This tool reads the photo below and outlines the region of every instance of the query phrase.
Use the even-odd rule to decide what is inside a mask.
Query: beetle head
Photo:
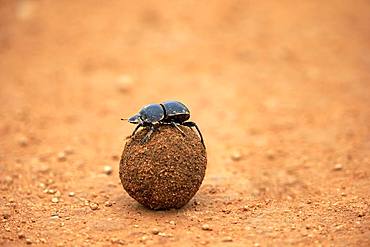
[[[143,121],[140,116],[141,115],[137,114],[133,116],[128,119],[128,123],[129,122],[133,124],[138,124],[143,122]]]

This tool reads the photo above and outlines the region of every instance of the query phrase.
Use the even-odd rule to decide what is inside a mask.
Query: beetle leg
[[[170,122],[172,123],[170,124],[176,128],[181,132],[182,136],[185,136],[185,134],[180,128],[178,125],[181,125],[179,124],[174,122]]]
[[[150,138],[155,129],[154,125],[150,125],[149,129],[150,127],[150,129],[141,141],[142,144],[147,143],[145,142],[149,141]]]
[[[139,123],[135,128],[132,134],[126,138],[132,138],[140,127],[142,127],[142,124]]]
[[[180,124],[186,126],[187,126],[191,128],[194,127],[196,128],[201,140],[201,142],[204,147],[205,148],[206,148],[204,142],[203,137],[199,128],[196,124],[197,123],[195,123],[191,121],[187,121],[189,122],[184,122]]]

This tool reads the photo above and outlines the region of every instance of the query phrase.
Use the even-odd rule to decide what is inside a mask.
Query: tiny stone
[[[140,241],[145,242],[147,239],[148,241],[148,236],[142,236],[140,240]]]
[[[12,184],[13,182],[13,178],[10,176],[5,176],[4,178],[4,182],[7,184]]]
[[[172,237],[172,234],[168,234],[161,232],[160,233],[159,231],[158,236],[165,237]]]
[[[117,161],[118,161],[120,157],[117,155],[113,155],[111,156],[112,160]]]
[[[71,146],[67,146],[64,151],[65,154],[70,155],[74,153],[74,151],[72,147]]]
[[[46,193],[51,194],[55,194],[56,192],[56,190],[52,189],[48,189],[46,192]]]
[[[116,244],[123,245],[125,244],[125,241],[117,238],[111,238],[110,240],[112,244]]]
[[[68,196],[69,194],[69,197],[74,197],[75,196],[75,192],[69,192]]]
[[[358,217],[363,217],[367,214],[364,212],[359,212],[358,215]]]
[[[131,89],[133,85],[134,80],[133,79],[130,75],[122,74],[124,75],[120,75],[117,79],[117,83],[116,81],[117,88],[121,93],[125,93]]]
[[[106,201],[105,204],[106,207],[111,207],[112,206],[112,202],[110,201]]]
[[[46,243],[47,242],[45,238],[41,238],[39,239],[41,243]]]
[[[58,203],[59,201],[60,200],[56,197],[54,197],[50,200],[54,203]]]
[[[172,220],[168,223],[171,225],[176,225],[176,222]]]
[[[52,211],[51,216],[58,216],[58,212],[53,212]]]
[[[28,238],[26,240],[26,244],[32,244],[32,240]]]
[[[47,165],[40,165],[39,169],[38,167],[38,172],[43,173],[45,173],[49,172],[50,169],[49,168]]]
[[[19,232],[18,234],[18,238],[21,239],[25,238],[25,236],[24,232]]]
[[[155,228],[154,227],[151,231],[152,234],[157,235],[160,233],[159,229]]]
[[[49,185],[54,183],[54,180],[52,179],[47,179],[46,184],[48,184]]]
[[[57,157],[58,161],[62,161],[61,162],[66,160],[66,156],[65,152],[61,151],[63,152],[59,152],[57,155]]]
[[[202,226],[202,230],[209,231],[211,231],[212,230],[210,226],[207,224],[203,224]]]
[[[339,171],[343,169],[343,168],[342,164],[336,164],[333,169],[335,171]]]
[[[228,236],[224,238],[223,237],[222,242],[232,242],[233,241],[232,237]]]
[[[29,139],[27,137],[23,136],[18,139],[18,144],[23,147],[26,147],[28,145],[29,141]]]
[[[4,219],[9,219],[11,215],[9,211],[6,210],[2,212],[2,215]]]
[[[112,174],[113,169],[111,168],[113,167],[107,165],[105,166],[104,167],[104,173],[108,175]]]
[[[234,161],[238,161],[242,159],[242,157],[243,157],[241,152],[236,150],[237,151],[234,151],[231,155],[231,159]]]
[[[90,205],[89,205],[92,210],[96,210],[100,208],[99,207],[97,203],[90,203]]]
[[[269,160],[273,160],[275,157],[275,152],[274,151],[270,149],[271,150],[267,150],[266,155],[266,156]]]

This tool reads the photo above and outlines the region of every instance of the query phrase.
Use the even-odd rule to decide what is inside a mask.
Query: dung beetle
[[[191,121],[187,121],[190,117],[190,112],[188,108],[182,103],[177,101],[168,101],[158,104],[150,104],[143,107],[138,113],[131,117],[127,119],[121,119],[137,125],[130,137],[132,137],[140,127],[150,127],[149,131],[141,141],[142,143],[146,143],[150,138],[155,129],[156,126],[163,124],[168,124],[174,126],[184,137],[185,133],[179,128],[179,125],[187,126],[191,128],[194,127],[196,128],[201,140],[201,142],[205,148],[205,146],[202,135],[199,128],[195,123]]]

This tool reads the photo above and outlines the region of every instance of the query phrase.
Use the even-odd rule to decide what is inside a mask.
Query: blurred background
[[[370,99],[370,1],[157,1],[78,1],[0,0],[0,167],[2,195],[0,201],[11,217],[3,223],[1,242],[25,241],[17,236],[21,230],[31,242],[52,244],[65,243],[69,239],[81,244],[107,244],[119,235],[131,244],[151,242],[174,246],[189,240],[198,244],[222,244],[222,238],[230,237],[235,244],[331,243],[364,244],[369,241],[369,215],[358,216],[369,209]],[[208,168],[203,187],[197,195],[198,202],[179,212],[157,215],[139,208],[121,189],[118,177],[118,160],[127,137],[135,127],[119,119],[135,114],[143,105],[175,99],[186,104],[191,112],[191,118],[202,129],[208,152]],[[141,240],[150,227],[156,226],[158,217],[174,238],[148,238]],[[68,230],[53,227],[60,223],[48,222],[52,212],[63,213],[74,220]],[[106,200],[115,201],[114,205],[91,215],[85,201],[103,204]],[[197,225],[210,220],[214,230],[206,235]],[[122,226],[137,224],[143,234],[130,234],[136,230],[122,232]],[[182,228],[169,228],[165,222],[184,214],[177,221]],[[327,205],[338,202],[342,206],[335,212],[327,209]],[[307,201],[319,203],[313,208],[302,209],[301,205]],[[112,175],[101,174],[106,164],[114,171]],[[45,187],[57,191],[57,195],[45,193]],[[79,195],[78,199],[67,195],[71,191]],[[192,207],[198,207],[204,214],[198,215]],[[41,234],[39,230],[49,224],[50,228]],[[76,232],[96,236],[89,238]],[[263,217],[253,221],[250,216]],[[51,202],[51,198],[58,198],[59,202]]]

